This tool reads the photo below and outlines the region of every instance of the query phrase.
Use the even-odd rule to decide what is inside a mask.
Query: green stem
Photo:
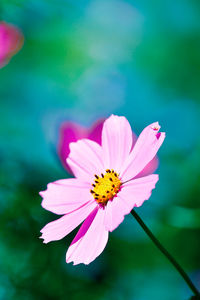
[[[172,256],[161,244],[149,229],[142,220],[137,213],[133,210],[132,209],[131,213],[149,237],[157,247],[166,257],[172,264],[180,274],[185,281],[189,287],[197,297],[196,299],[200,299],[200,294],[199,292],[192,282],[188,276],[182,268]]]

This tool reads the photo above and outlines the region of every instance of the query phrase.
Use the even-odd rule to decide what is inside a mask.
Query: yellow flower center
[[[120,189],[121,184],[122,184],[119,178],[119,174],[118,174],[113,170],[107,169],[105,174],[102,173],[101,176],[95,175],[94,185],[92,183],[93,189],[89,190],[92,194],[97,203],[101,205],[101,206],[105,206],[109,200],[112,200],[113,198],[117,193]]]

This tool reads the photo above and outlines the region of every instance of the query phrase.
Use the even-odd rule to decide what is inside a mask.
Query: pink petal
[[[121,197],[129,207],[129,213],[134,206],[138,207],[142,205],[145,200],[148,200],[151,195],[152,191],[152,189],[154,189],[159,177],[157,174],[152,174],[147,176],[131,180],[126,183],[123,184],[123,187],[119,193],[119,197]]]
[[[157,168],[158,168],[159,160],[157,156],[155,156],[144,168],[135,178],[138,178],[146,176],[151,174],[154,173]]]
[[[71,122],[66,122],[64,123],[63,123],[60,129],[58,145],[58,154],[61,160],[63,165],[67,170],[69,173],[73,173],[66,162],[66,160],[70,152],[69,145],[71,142],[75,142],[80,139],[87,137],[87,130],[78,124]]]
[[[155,156],[144,168],[135,178],[143,177],[151,174],[154,173],[157,168],[158,168],[159,160],[157,156]],[[133,143],[131,151],[133,149],[135,145],[138,138],[136,134],[133,131]]]
[[[124,215],[128,214],[130,211],[129,206],[120,198],[121,197],[117,195],[113,200],[108,202],[105,208],[105,227],[108,231],[112,231],[116,228],[117,228],[120,223],[124,220]]]
[[[14,26],[5,22],[0,22],[0,68],[2,68],[9,60],[13,55],[19,51],[23,44],[23,40],[24,40],[23,36],[19,30]]]
[[[98,256],[99,256],[104,249],[108,240],[108,232],[104,226],[104,215],[105,213],[103,209],[96,208],[85,221],[79,230],[77,234],[71,244],[67,252],[66,257],[66,263],[72,262],[76,265],[81,263],[88,264],[94,260]]]
[[[43,198],[42,204],[41,202],[42,207],[56,214],[65,214],[77,209],[92,199],[94,200],[92,195],[90,193],[90,185],[74,178],[70,179],[59,180],[48,184],[47,186],[47,190],[40,192],[40,194]]]
[[[72,122],[64,122],[61,126],[59,134],[58,147],[58,154],[65,169],[70,173],[72,173],[72,171],[66,161],[67,158],[70,152],[69,145],[71,142],[75,142],[79,140],[80,139],[87,138],[96,142],[101,145],[101,138],[102,130],[104,119],[101,119],[96,122],[91,128],[87,128],[83,127],[76,123]]]
[[[133,132],[132,133],[132,145],[131,150],[132,150],[138,138],[136,134]]]
[[[153,174],[148,176],[132,180],[128,182],[123,184],[121,189],[113,200],[114,201],[109,201],[105,209],[105,228],[110,231],[116,229],[123,220],[125,215],[129,213],[135,207],[141,206],[145,200],[149,199],[151,195],[152,189],[155,188],[155,185],[158,180],[158,175]]]
[[[94,210],[97,205],[94,201],[90,201],[78,209],[68,214],[67,214],[56,220],[47,224],[41,231],[42,235],[41,238],[44,239],[44,243],[48,243],[48,242],[62,239],[64,237],[77,227],[91,212],[93,210]]]
[[[92,126],[92,127],[90,131],[87,136],[87,138],[94,141],[100,145],[101,145],[101,140],[102,132],[103,124],[105,120],[103,119],[99,120]]]
[[[165,133],[161,132],[161,133],[158,132],[160,128],[158,122],[157,122],[148,126],[143,130],[138,139],[133,149],[122,167],[120,175],[124,182],[133,178],[143,170],[147,165],[155,156],[158,150],[162,144],[164,140],[165,136]]]
[[[132,131],[129,123],[125,117],[121,117],[112,115],[104,122],[102,134],[102,144],[104,161],[104,165],[105,169],[113,169],[117,172],[119,172],[132,147]]]
[[[75,143],[71,143],[70,146],[70,153],[67,162],[72,170],[74,175],[78,178],[91,184],[94,180],[94,175],[97,174],[102,174],[100,173],[104,171],[102,160],[102,149],[100,145],[88,139],[82,139],[84,140],[80,140]]]

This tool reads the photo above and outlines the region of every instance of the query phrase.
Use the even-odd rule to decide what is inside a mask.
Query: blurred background
[[[196,0],[134,0],[81,0],[77,1],[57,0],[0,0],[0,19],[15,26],[24,34],[24,46],[0,71],[0,268],[0,300],[64,299],[131,300],[167,300],[188,299],[192,294],[182,279],[165,258],[155,247],[130,214],[110,236],[108,244],[101,256],[88,266],[82,265],[75,266],[65,263],[65,253],[75,233],[74,232],[62,240],[45,245],[39,238],[41,228],[50,221],[55,220],[57,216],[41,208],[41,199],[37,192],[45,189],[48,182],[69,177],[62,165],[57,154],[57,144],[61,122],[70,120],[88,127],[98,119],[107,117],[112,113],[126,116],[137,134],[151,122],[159,121],[163,129],[167,134],[166,139],[159,152],[160,165],[158,171],[160,179],[150,199],[136,210],[168,250],[175,256],[200,289],[200,200],[200,59],[200,2]]]

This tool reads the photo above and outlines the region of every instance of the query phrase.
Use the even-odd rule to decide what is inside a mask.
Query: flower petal
[[[120,223],[124,220],[124,215],[128,214],[130,211],[129,207],[124,202],[120,197],[120,196],[117,195],[112,201],[108,201],[108,202],[105,208],[105,226],[106,230],[111,231],[112,231],[118,227]]]
[[[151,174],[155,172],[155,171],[158,167],[159,163],[159,160],[157,156],[155,156],[144,168],[135,178],[138,178],[146,176]]]
[[[101,145],[101,140],[102,132],[103,124],[105,120],[103,119],[101,119],[97,121],[92,127],[88,135],[88,139],[92,140]]]
[[[87,130],[83,127],[78,124],[71,122],[64,122],[61,126],[59,134],[58,149],[58,154],[64,167],[66,168],[69,173],[72,173],[71,169],[69,167],[66,162],[66,160],[70,152],[69,145],[71,142],[75,142],[80,139],[85,138],[87,135]]]
[[[116,198],[113,199],[113,201],[109,201],[105,209],[105,228],[110,231],[112,231],[117,228],[119,224],[123,221],[125,215],[129,213],[135,206],[138,207],[142,205],[144,201],[148,199],[151,195],[152,189],[155,188],[155,185],[158,180],[158,175],[153,174],[148,176],[132,180],[122,185],[121,189],[118,193]]]
[[[129,123],[125,117],[121,117],[112,115],[104,122],[102,133],[102,144],[104,161],[104,165],[105,169],[113,169],[117,172],[120,172],[121,166],[122,166],[130,151],[132,146],[132,131]]]
[[[102,149],[100,145],[95,142],[88,139],[84,139],[80,140],[75,143],[71,143],[70,146],[70,153],[67,162],[72,170],[75,176],[80,179],[87,182],[92,183],[94,179],[94,175],[96,174],[100,174],[104,170],[102,160]]]
[[[130,211],[134,206],[138,207],[142,205],[145,200],[148,200],[151,195],[152,191],[152,189],[154,189],[159,177],[157,174],[152,174],[150,175],[132,180],[122,185],[124,186],[119,193],[119,197],[125,201],[129,207]]]
[[[7,64],[11,57],[19,51],[23,44],[24,38],[21,32],[14,26],[10,24],[3,21],[0,21],[0,68],[1,68]]]
[[[89,201],[90,199],[94,199],[90,193],[90,185],[77,179],[73,178],[69,179],[60,180],[47,184],[47,190],[40,192],[40,194],[43,198],[42,204],[41,202],[42,207],[56,214],[65,214],[77,209],[78,208]]]
[[[71,244],[67,252],[66,257],[66,263],[72,262],[76,265],[81,263],[88,264],[94,260],[104,249],[108,240],[108,232],[105,228],[104,223],[104,214],[105,214],[104,210],[100,208],[96,208],[85,221],[79,230],[77,234]]]
[[[48,243],[48,242],[62,239],[64,237],[77,227],[91,212],[93,210],[94,210],[97,205],[94,201],[90,201],[78,209],[68,214],[67,214],[56,220],[47,224],[41,231],[42,235],[43,236],[40,237],[44,239],[44,243]]]
[[[161,132],[161,133],[158,132],[160,128],[158,122],[157,122],[148,126],[143,130],[138,139],[133,149],[128,157],[124,163],[123,167],[121,171],[120,175],[123,181],[124,182],[133,178],[142,171],[147,164],[154,158],[158,150],[162,144],[164,140],[165,136],[165,133]]]

